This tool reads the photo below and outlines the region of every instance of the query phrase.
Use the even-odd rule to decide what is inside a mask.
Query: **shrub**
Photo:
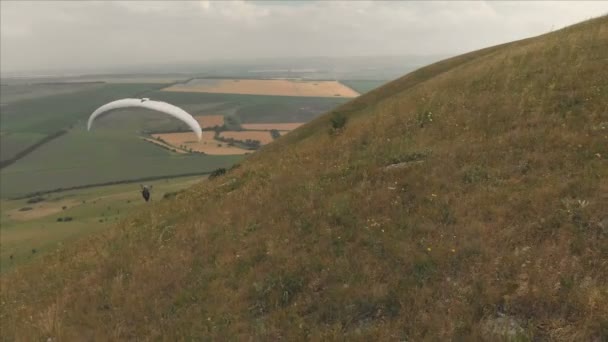
[[[224,168],[219,168],[215,170],[209,175],[209,179],[212,179],[225,174],[226,173],[226,169]]]
[[[463,175],[463,179],[464,183],[468,184],[472,184],[477,183],[488,180],[490,177],[487,171],[482,167],[478,166],[474,166],[466,170]]]
[[[270,134],[273,139],[278,139],[281,135],[279,131],[275,129],[271,129],[273,130],[270,130]]]
[[[347,119],[345,115],[339,112],[335,112],[330,119],[332,128],[332,133],[334,133],[337,131],[341,130],[345,125],[347,121]]]
[[[433,121],[433,113],[430,111],[426,111],[419,113],[417,117],[417,122],[419,126],[421,128],[430,123]]]
[[[45,200],[44,199],[44,198],[39,196],[37,197],[35,197],[28,199],[26,203],[31,204],[37,203]]]
[[[24,208],[20,208],[19,211],[28,211],[34,209],[31,207],[22,207]]]

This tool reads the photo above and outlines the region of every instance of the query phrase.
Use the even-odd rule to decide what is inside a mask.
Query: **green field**
[[[0,99],[0,104],[4,105],[25,100],[55,95],[74,93],[86,90],[91,90],[103,87],[103,83],[97,82],[81,83],[54,83],[32,84],[4,84],[0,85],[1,98]]]
[[[71,187],[151,177],[210,172],[221,167],[228,167],[244,157],[242,156],[213,156],[193,154],[189,155],[180,155],[157,147],[140,139],[134,132],[129,132],[99,129],[88,132],[80,128],[75,128],[65,135],[44,145],[13,164],[0,170],[0,197],[15,197],[39,191],[46,191]]]
[[[390,81],[374,80],[341,80],[340,82],[353,89],[361,94],[366,93],[389,82]]]
[[[149,90],[159,88],[158,84],[107,84],[96,89],[26,100],[7,105],[3,110],[2,159],[7,159],[47,135],[64,128],[71,127],[68,133],[43,145],[13,164],[0,170],[0,197],[18,197],[37,192],[151,177],[210,172],[219,167],[228,167],[244,156],[213,156],[176,154],[143,141],[137,136],[147,131],[168,131],[185,129],[184,124],[166,115],[140,109],[123,110],[111,113],[97,120],[91,132],[85,132],[86,117],[99,105],[116,98],[135,95],[148,97],[178,105],[194,115],[219,114],[236,116],[241,122],[263,123],[268,122],[307,122],[323,112],[343,103],[346,99],[192,93],[178,93]]]
[[[18,152],[22,150],[26,147],[34,144],[38,141],[42,139],[46,136],[45,134],[24,132],[22,133],[7,133],[0,136],[0,160],[7,160],[13,158]]]
[[[67,128],[80,121],[85,121],[89,114],[102,104],[118,98],[133,96],[137,95],[146,90],[158,88],[163,85],[153,84],[131,84],[95,85],[85,84],[81,86],[83,90],[77,91],[73,88],[69,88],[70,93],[48,96],[44,95],[53,91],[47,88],[56,87],[65,90],[64,85],[59,84],[55,85],[45,85],[44,91],[38,90],[38,85],[29,85],[33,90],[28,94],[38,94],[39,96],[3,105],[0,114],[3,147],[0,156],[0,160],[6,160],[38,141],[33,139],[32,135],[46,136]],[[16,87],[25,93],[25,86],[21,85],[3,86],[3,91],[18,93],[17,90],[6,90]]]
[[[98,107],[114,99],[136,96],[147,90],[161,86],[152,84],[111,84],[95,89],[60,95],[48,96],[22,101],[4,106],[1,113],[2,125],[2,131],[11,132],[27,132],[49,134],[70,126],[80,120],[86,120],[91,113]]]
[[[174,92],[153,91],[145,93],[148,97],[186,107],[190,105],[204,103],[218,104],[214,109],[216,114],[234,114],[244,123],[292,122],[308,122],[322,113],[326,112],[348,101],[344,98],[321,98],[251,95]]]
[[[73,238],[81,237],[109,226],[116,222],[129,213],[134,211],[146,204],[141,197],[138,184],[121,184],[117,185],[77,190],[43,196],[44,201],[36,203],[27,203],[28,199],[14,200],[0,200],[2,211],[0,217],[0,242],[2,246],[0,253],[0,272],[4,272],[19,264],[40,256]],[[204,179],[204,177],[198,176],[148,182],[144,183],[152,186],[152,201],[161,200],[164,194],[177,191],[188,187]],[[72,217],[70,222],[58,222],[57,218]],[[33,208],[27,211],[19,211],[20,208]]]

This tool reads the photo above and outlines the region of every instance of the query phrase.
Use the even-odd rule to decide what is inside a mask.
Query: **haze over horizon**
[[[608,13],[608,1],[507,2],[476,1],[466,2],[414,2],[262,1],[200,1],[178,2],[134,1],[129,2],[15,1],[2,1],[0,13],[0,69],[3,74],[44,70],[98,70],[136,65],[199,63],[225,59],[235,60],[319,56],[335,57],[405,55],[453,55],[489,46],[540,34]]]

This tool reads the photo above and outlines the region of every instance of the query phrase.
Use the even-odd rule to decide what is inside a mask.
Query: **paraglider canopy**
[[[200,141],[202,137],[202,130],[198,122],[188,113],[182,109],[171,104],[165,102],[150,100],[147,98],[140,99],[132,98],[127,98],[125,99],[117,100],[104,105],[95,110],[88,119],[87,130],[90,130],[94,120],[103,113],[113,110],[118,109],[135,107],[144,108],[161,112],[168,114],[180,120],[188,125],[197,136],[198,140]]]

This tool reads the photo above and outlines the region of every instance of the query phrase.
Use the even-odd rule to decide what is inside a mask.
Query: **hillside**
[[[1,329],[4,340],[115,340],[120,339],[287,340],[494,340],[505,337],[527,340],[600,341],[608,339],[608,33],[608,17],[602,17],[538,37],[476,51],[425,67],[360,97],[276,140],[224,175],[198,185],[172,199],[151,204],[111,230],[71,246],[64,246],[43,260],[2,276]]]

